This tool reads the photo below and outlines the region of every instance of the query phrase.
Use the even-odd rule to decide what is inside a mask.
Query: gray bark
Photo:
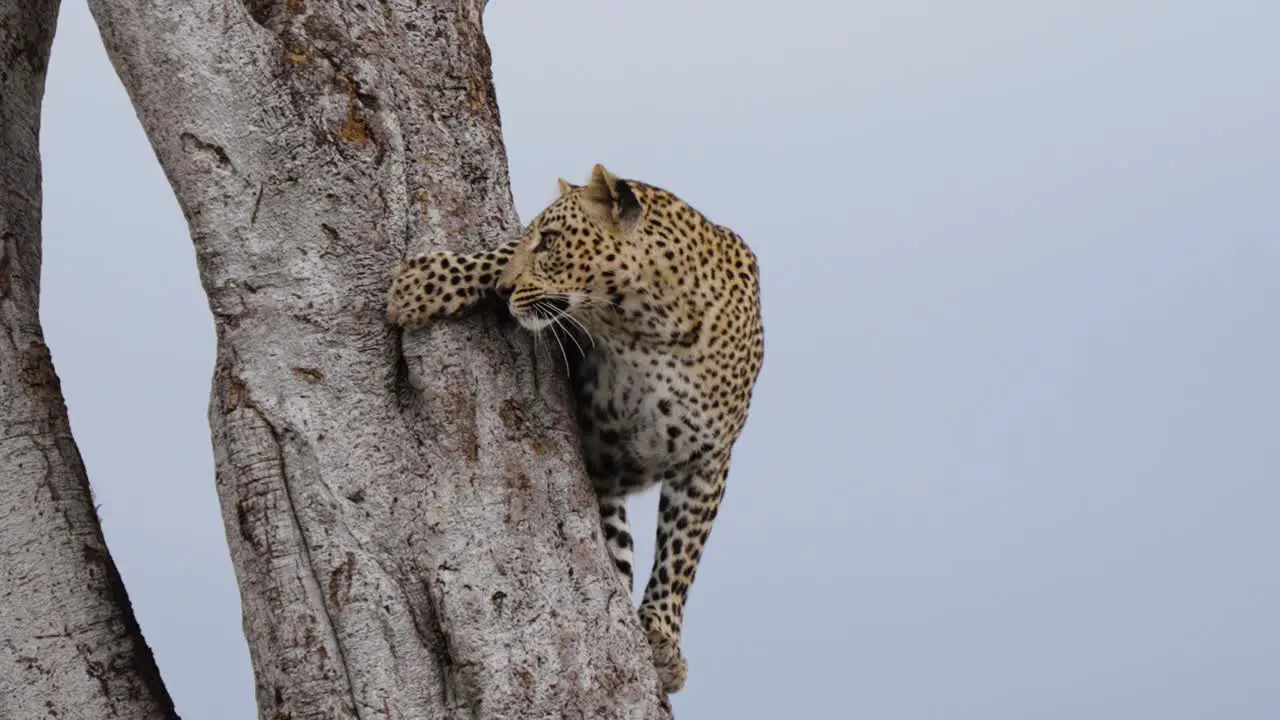
[[[478,0],[191,0],[90,0],[106,45],[188,221],[217,330],[218,351],[210,409],[219,496],[240,588],[261,718],[665,717],[670,715],[628,595],[616,579],[601,543],[595,500],[584,474],[562,380],[537,368],[529,339],[488,312],[402,336],[383,319],[386,292],[394,265],[410,254],[438,248],[469,250],[496,244],[517,231]]]
[[[81,458],[71,434],[61,390],[39,323],[41,186],[39,135],[41,102],[58,7],[56,0],[0,0],[0,718],[176,718],[149,649],[143,640],[118,573],[104,542]]]

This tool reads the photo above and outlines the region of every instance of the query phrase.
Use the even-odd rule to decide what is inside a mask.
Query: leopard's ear
[[[572,184],[562,178],[557,179],[559,196],[565,195],[579,187]]]
[[[637,198],[627,181],[619,179],[601,164],[595,164],[583,196],[583,202],[588,212],[600,223],[613,230],[629,230],[637,224],[642,214],[642,209]]]

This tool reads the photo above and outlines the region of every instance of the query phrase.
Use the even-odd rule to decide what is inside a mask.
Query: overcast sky
[[[517,204],[526,221],[554,196],[556,176],[584,180],[593,163],[670,189],[749,240],[762,262],[767,352],[749,426],[737,449],[727,497],[690,600],[685,641],[692,676],[674,704],[679,718],[874,718],[878,720],[1275,720],[1280,717],[1280,175],[1280,4],[1274,0],[1146,1],[904,0],[870,3],[495,1],[485,15]],[[252,718],[252,681],[235,586],[214,491],[206,409],[215,338],[186,227],[81,0],[64,0],[48,83],[42,140],[45,170],[43,321],[113,553],[168,686],[186,720]],[[651,553],[654,497],[634,508],[643,567]]]

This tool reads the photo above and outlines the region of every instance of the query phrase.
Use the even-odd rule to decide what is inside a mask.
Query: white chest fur
[[[626,486],[643,487],[662,480],[664,474],[682,467],[698,457],[705,442],[705,429],[697,417],[701,400],[685,367],[670,367],[666,357],[626,349],[599,347],[589,354],[579,375],[578,390],[579,411],[584,433],[584,448],[592,474],[615,474]]]

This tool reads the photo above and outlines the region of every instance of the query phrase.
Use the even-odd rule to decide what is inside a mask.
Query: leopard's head
[[[636,240],[644,212],[629,183],[616,177],[599,164],[594,167],[587,185],[578,186],[559,180],[559,196],[528,225],[498,285],[508,297],[509,310],[521,325],[536,332],[559,322],[589,319],[595,313],[610,312],[618,296],[639,282],[641,257]]]

